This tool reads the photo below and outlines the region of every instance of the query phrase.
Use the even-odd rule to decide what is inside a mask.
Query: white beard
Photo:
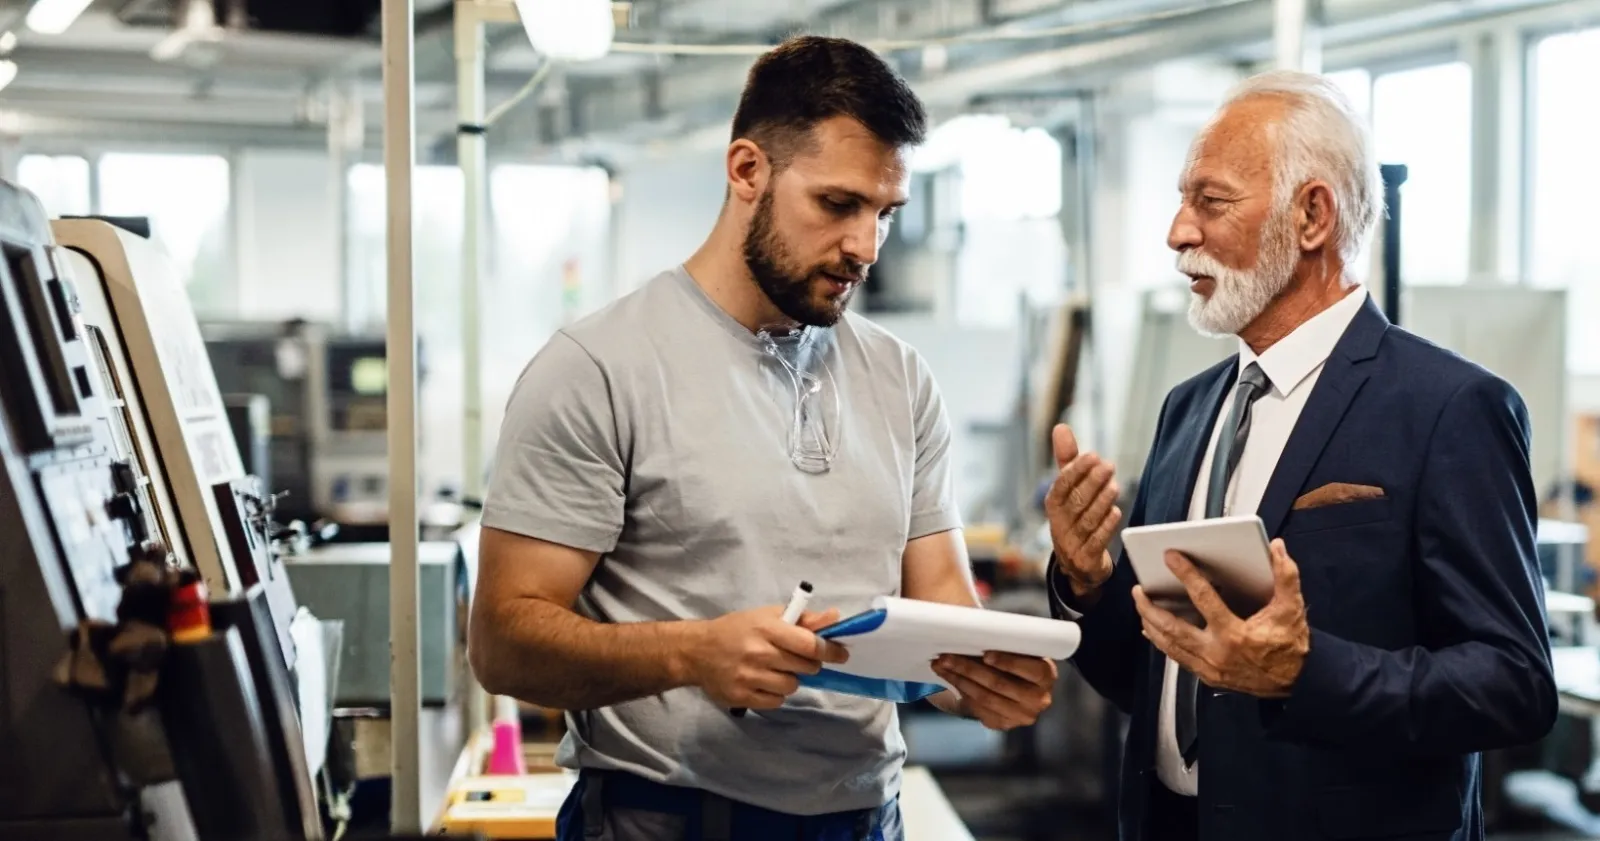
[[[1255,267],[1248,270],[1231,269],[1197,248],[1180,252],[1177,259],[1177,269],[1186,275],[1211,277],[1215,283],[1210,298],[1192,292],[1188,316],[1190,325],[1201,334],[1212,337],[1236,335],[1249,326],[1290,284],[1299,254],[1293,241],[1287,213],[1274,213],[1265,226]]]

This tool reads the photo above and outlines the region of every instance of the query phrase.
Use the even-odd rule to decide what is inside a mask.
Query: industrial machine
[[[289,631],[297,608],[273,539],[280,537],[273,502],[255,477],[245,473],[225,403],[213,375],[186,292],[166,254],[149,240],[102,219],[70,219],[53,222],[59,263],[74,280],[80,316],[116,382],[127,422],[147,463],[161,464],[166,492],[158,501],[171,543],[179,546],[214,594],[243,593],[255,584],[267,582],[275,628],[292,669],[294,649]]]
[[[387,707],[390,690],[389,623],[390,608],[388,582],[391,549],[387,542],[323,544],[290,558],[285,567],[302,604],[319,616],[339,619],[342,623],[341,668],[332,694],[337,707]],[[465,667],[465,619],[473,573],[461,544],[454,539],[422,542],[418,548],[419,579],[418,606],[421,700],[426,707],[442,707],[456,699]]]
[[[307,669],[285,631],[297,618],[286,575],[274,567],[267,527],[271,512],[251,496],[225,425],[211,444],[203,353],[195,362],[193,322],[180,288],[176,299],[160,297],[163,271],[150,244],[76,224],[76,253],[57,246],[39,201],[27,192],[0,180],[0,495],[0,623],[5,655],[0,661],[0,837],[36,839],[322,839],[322,826],[300,713],[296,668]],[[131,297],[162,304],[159,332],[127,308]],[[115,299],[117,322],[86,305]],[[157,397],[158,378],[171,394]]]
[[[280,324],[201,323],[202,336],[218,383],[225,395],[254,396],[264,401],[268,415],[265,458],[270,466],[270,490],[279,496],[278,509],[285,518],[313,521],[320,515],[312,501],[311,468],[311,425],[306,386],[307,353],[296,322]]]
[[[278,504],[285,516],[310,522],[325,520],[338,525],[343,541],[380,541],[388,539],[387,404],[387,355],[384,336],[340,333],[323,324],[294,321],[282,323],[246,322],[213,322],[202,325],[205,345],[220,384],[226,392],[265,396],[271,413],[270,458],[274,480],[272,491],[283,494]]]

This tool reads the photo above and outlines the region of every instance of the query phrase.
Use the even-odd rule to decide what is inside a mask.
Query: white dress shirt
[[[1239,371],[1258,363],[1272,387],[1253,404],[1250,431],[1227,490],[1224,515],[1257,511],[1278,461],[1326,361],[1367,298],[1365,290],[1358,286],[1335,304],[1304,323],[1258,356],[1241,340],[1239,344]],[[1156,766],[1159,779],[1174,792],[1190,796],[1197,794],[1199,762],[1186,768],[1177,741],[1175,720],[1177,664],[1168,657],[1159,709]],[[1188,515],[1190,520],[1205,519],[1207,484],[1218,436],[1237,387],[1237,377],[1213,426],[1190,501]],[[1199,691],[1210,691],[1202,684]]]

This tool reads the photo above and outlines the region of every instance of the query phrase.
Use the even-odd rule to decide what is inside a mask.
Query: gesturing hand
[[[993,730],[1008,730],[1033,724],[1052,701],[1052,691],[1058,675],[1056,664],[1051,660],[990,651],[982,659],[955,655],[944,655],[934,662],[932,669],[962,695],[961,710]]]
[[[1266,698],[1287,697],[1300,672],[1309,649],[1310,637],[1298,569],[1280,539],[1272,542],[1271,551],[1275,588],[1271,601],[1247,620],[1234,614],[1190,560],[1178,552],[1167,552],[1167,565],[1183,583],[1207,625],[1203,630],[1154,605],[1140,587],[1134,587],[1134,598],[1144,626],[1144,634],[1155,646],[1210,687]]]
[[[1045,498],[1044,507],[1049,523],[1057,564],[1079,596],[1095,591],[1110,577],[1114,562],[1106,549],[1121,519],[1121,510],[1115,505],[1120,490],[1113,480],[1114,468],[1092,453],[1080,453],[1074,434],[1067,425],[1061,423],[1053,429],[1052,440],[1058,473]]]
[[[816,674],[825,663],[845,663],[849,656],[842,646],[818,637],[814,632],[838,620],[839,610],[804,614],[796,626],[782,622],[783,606],[771,606],[729,614],[703,623],[704,632],[695,636],[689,656],[692,684],[700,687],[719,705],[732,708],[775,709],[799,688],[799,674]]]

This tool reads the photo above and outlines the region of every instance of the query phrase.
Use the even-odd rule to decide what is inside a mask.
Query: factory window
[[[1371,129],[1372,109],[1373,75],[1367,68],[1353,68],[1329,73],[1328,78],[1341,90],[1360,119]],[[1357,275],[1365,280],[1375,279],[1370,273],[1372,269],[1372,243],[1351,263]]]
[[[1013,129],[997,135],[987,149],[963,158],[963,195],[964,215],[966,219],[987,218],[1005,220],[1055,218],[1060,211],[1062,199],[1061,180],[1062,151],[1059,143],[1042,128]]]
[[[413,269],[417,331],[427,346],[456,348],[460,342],[460,298],[461,250],[464,210],[463,184],[460,170],[453,166],[417,166],[413,179]],[[387,207],[385,172],[380,164],[359,164],[350,168],[348,204],[348,281],[351,285],[355,323],[375,327],[385,322],[387,282]]]
[[[935,129],[924,146],[918,150],[913,168],[927,172],[954,166],[960,167],[962,191],[961,198],[962,218],[967,221],[1055,218],[1061,208],[1061,144],[1042,128],[1015,128],[1005,116],[968,115],[950,120]]]
[[[1345,95],[1356,112],[1370,121],[1371,116],[1373,79],[1371,73],[1362,67],[1329,73],[1328,77]]]
[[[229,255],[229,236],[231,179],[229,161],[214,155],[107,153],[98,160],[100,199],[98,213],[149,218],[154,239],[164,247],[187,283],[192,304],[201,315],[227,312],[233,303],[233,269]]]
[[[489,171],[492,271],[484,278],[485,289],[508,306],[485,308],[484,323],[504,318],[503,330],[487,329],[515,359],[532,354],[551,332],[608,302],[614,295],[608,268],[612,184],[606,170],[596,167],[497,165]]]
[[[92,205],[89,162],[83,156],[28,154],[21,157],[17,165],[17,183],[36,194],[50,217],[90,214]]]
[[[950,278],[924,269],[916,271],[917,295],[934,300],[953,292],[953,310],[963,326],[1014,327],[1021,297],[1043,302],[1059,297],[1065,287],[1066,247],[1058,218],[1062,205],[1062,145],[1043,128],[1019,128],[1003,115],[961,115],[938,126],[915,155],[912,168],[922,173],[952,173],[960,193],[953,210],[917,221],[935,228],[952,228],[959,221],[959,249],[955,254]],[[939,265],[938,247],[921,241],[918,246]],[[924,190],[932,179],[920,181]]]
[[[1375,146],[1381,162],[1409,166],[1408,180],[1402,190],[1402,279],[1407,284],[1463,284],[1468,271],[1471,162],[1471,69],[1466,63],[1455,62],[1381,74],[1374,80],[1371,97]]]
[[[1569,366],[1585,372],[1600,372],[1600,334],[1591,327],[1600,306],[1600,255],[1587,238],[1592,234],[1592,197],[1600,187],[1600,160],[1594,156],[1595,137],[1600,131],[1600,118],[1591,106],[1593,80],[1600,76],[1600,28],[1548,37],[1538,42],[1533,51],[1531,90],[1532,124],[1530,188],[1531,210],[1527,258],[1529,280],[1536,285],[1568,289],[1569,325]]]

